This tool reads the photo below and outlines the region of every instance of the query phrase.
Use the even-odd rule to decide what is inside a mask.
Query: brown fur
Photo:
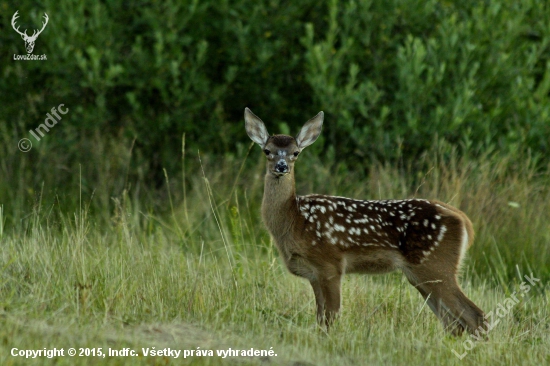
[[[314,142],[320,132],[322,113],[309,121],[296,139],[290,136],[280,135],[266,137],[267,131],[261,120],[248,111],[245,115],[249,135],[262,146],[267,155],[267,168],[262,209],[262,217],[289,271],[310,281],[315,295],[318,321],[330,327],[340,309],[340,289],[342,276],[346,273],[386,273],[398,269],[402,270],[412,285],[418,290],[447,329],[454,334],[461,334],[466,328],[471,334],[483,323],[484,312],[464,295],[457,282],[457,275],[462,258],[464,234],[468,235],[466,246],[472,245],[474,234],[472,224],[463,212],[442,202],[417,199],[407,200],[367,201],[322,195],[296,196],[294,173],[295,153]]]

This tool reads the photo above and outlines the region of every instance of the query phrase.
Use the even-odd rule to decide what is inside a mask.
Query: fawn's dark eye
[[[296,157],[299,155],[299,151],[296,151],[292,154]]]
[[[270,155],[271,152],[269,151],[271,150],[265,149],[264,152],[266,155]]]

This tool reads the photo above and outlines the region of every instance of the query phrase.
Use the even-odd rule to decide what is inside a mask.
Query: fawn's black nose
[[[287,173],[288,171],[288,167],[287,163],[283,160],[282,160],[278,162],[275,168],[276,172],[281,173]]]

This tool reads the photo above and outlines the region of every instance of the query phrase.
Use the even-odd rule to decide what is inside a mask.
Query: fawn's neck
[[[263,219],[268,229],[275,238],[279,238],[290,233],[298,212],[295,190],[294,172],[292,169],[290,173],[280,177],[275,176],[269,172],[266,173],[265,179],[264,194],[262,206],[262,213]]]

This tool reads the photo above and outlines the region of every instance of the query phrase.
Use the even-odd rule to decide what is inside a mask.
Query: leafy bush
[[[246,105],[267,121],[270,132],[296,133],[301,124],[320,110],[326,111],[325,131],[313,151],[344,164],[344,169],[363,170],[371,160],[415,162],[437,141],[472,155],[494,151],[508,155],[530,151],[548,157],[550,130],[550,12],[544,0],[511,1],[424,1],[421,6],[415,0],[369,1],[249,1],[92,1],[46,0],[39,5],[0,0],[2,23],[0,42],[11,58],[2,63],[0,125],[4,125],[3,176],[13,181],[27,175],[34,186],[45,180],[49,186],[66,187],[77,182],[72,177],[79,164],[84,164],[83,178],[90,191],[103,182],[85,162],[97,152],[96,144],[101,141],[103,163],[112,165],[111,177],[122,177],[109,189],[119,192],[127,181],[145,180],[150,187],[164,183],[163,166],[172,177],[178,171],[181,137],[185,132],[188,149],[209,154],[242,156],[249,142],[243,128],[243,110]],[[19,9],[21,26],[31,28],[39,26],[44,10],[50,15],[50,22],[37,41],[34,54],[47,54],[48,61],[13,61],[11,55],[25,53],[21,39],[9,26],[14,11]],[[63,102],[71,112],[23,158],[14,145],[42,122],[48,111]],[[127,165],[120,163],[122,151],[133,154]]]

